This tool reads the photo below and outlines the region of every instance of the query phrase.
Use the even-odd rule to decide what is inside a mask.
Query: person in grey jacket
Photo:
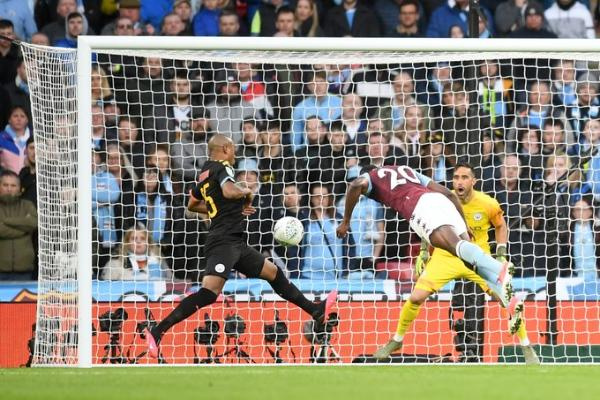
[[[178,176],[182,176],[186,183],[192,183],[197,181],[198,174],[204,163],[208,158],[208,146],[207,144],[213,133],[210,128],[208,112],[203,107],[199,107],[192,110],[190,122],[190,130],[183,132],[180,141],[178,141],[171,146],[171,164],[173,171]]]
[[[496,30],[498,37],[506,37],[508,34],[525,26],[525,19],[524,17],[527,6],[531,4],[536,4],[540,7],[542,6],[534,0],[508,0],[499,4],[494,15]]]
[[[0,280],[31,280],[34,269],[35,258],[32,235],[37,226],[37,214],[35,206],[30,201],[21,198],[21,187],[19,178],[13,171],[5,170],[0,175],[0,254],[2,258],[0,265]]]

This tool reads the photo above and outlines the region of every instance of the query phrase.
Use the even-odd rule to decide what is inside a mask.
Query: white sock
[[[403,338],[403,335],[399,335],[398,333],[395,333],[393,337],[393,340],[397,342],[402,342]]]

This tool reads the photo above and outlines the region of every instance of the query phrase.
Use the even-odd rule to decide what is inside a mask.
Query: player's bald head
[[[208,145],[208,149],[210,154],[211,154],[216,151],[221,151],[224,147],[229,145],[233,146],[233,141],[228,137],[222,134],[216,134],[209,140]]]

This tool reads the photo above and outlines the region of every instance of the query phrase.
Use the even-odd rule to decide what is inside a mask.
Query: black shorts
[[[206,267],[204,275],[218,276],[227,279],[233,269],[241,273],[250,278],[256,278],[260,275],[265,261],[265,257],[255,249],[249,246],[244,242],[240,240],[236,241],[225,241],[214,244],[206,250]]]

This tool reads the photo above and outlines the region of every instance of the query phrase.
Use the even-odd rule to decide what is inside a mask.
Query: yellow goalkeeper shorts
[[[431,292],[436,292],[449,282],[456,279],[467,279],[472,281],[479,285],[485,293],[490,293],[489,287],[483,278],[467,267],[458,257],[442,255],[438,252],[434,252],[424,271],[415,284],[415,289],[420,289]]]

